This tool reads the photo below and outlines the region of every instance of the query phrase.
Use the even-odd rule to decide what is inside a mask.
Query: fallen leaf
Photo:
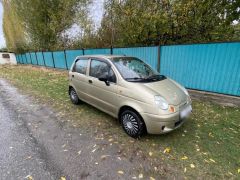
[[[184,171],[185,174],[187,170],[187,169],[185,166]]]
[[[62,176],[60,179],[61,180],[66,180],[66,178]]]
[[[30,175],[29,175],[24,178],[27,178],[29,180],[33,180],[33,177]]]
[[[135,176],[133,176],[132,179],[137,179],[137,177]]]
[[[164,151],[164,153],[170,153],[171,149],[170,148],[166,148]]]
[[[63,148],[67,145],[65,144],[61,146],[63,147],[61,148]]]
[[[150,176],[150,180],[155,180],[155,178],[151,177]]]
[[[151,152],[149,152],[149,156],[152,156],[154,154]]]
[[[97,149],[94,149],[90,152],[94,153]]]
[[[143,178],[143,174],[139,174],[139,179],[142,179]]]
[[[214,163],[216,163],[216,161],[210,158],[209,160]]]
[[[119,169],[118,174],[124,174],[124,172],[120,170]]]
[[[188,158],[187,156],[184,156],[180,159],[185,160],[189,159]]]
[[[110,142],[114,140],[112,139],[111,137],[108,141]]]
[[[102,155],[101,158],[103,160],[107,158],[107,157],[111,155]]]
[[[210,137],[214,137],[211,132],[208,134]]]
[[[31,159],[33,157],[29,156],[25,159]]]
[[[96,165],[98,165],[98,162],[95,162]]]
[[[82,150],[78,151],[78,155],[80,155],[82,151],[80,151]]]
[[[194,164],[190,164],[191,169],[192,168],[195,168],[195,165]]]
[[[239,173],[240,173],[240,168],[236,171]]]

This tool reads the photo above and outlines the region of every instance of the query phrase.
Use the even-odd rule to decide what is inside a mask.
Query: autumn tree
[[[162,44],[203,42],[216,41],[225,41],[234,40],[234,26],[232,25],[233,21],[239,21],[240,13],[239,7],[240,7],[239,1],[233,0],[171,0],[150,0],[146,1],[142,0],[109,0],[105,2],[106,11],[103,18],[101,27],[99,31],[99,35],[106,46],[110,46],[113,39],[114,39],[114,46],[122,46],[129,45],[133,46],[140,45],[155,45]]]
[[[80,13],[79,9],[84,8],[81,6],[86,6],[89,1],[87,0],[69,0],[65,1],[61,0],[7,0],[3,1],[5,16],[4,25],[4,32],[8,47],[16,51],[18,49],[10,44],[18,44],[17,48],[21,46],[17,41],[23,39],[25,44],[32,50],[52,50],[61,48],[62,49],[66,40],[64,36],[65,31],[70,28],[75,22],[77,14]],[[15,25],[15,23],[20,26],[14,28],[10,25]],[[16,38],[16,30],[21,38]]]

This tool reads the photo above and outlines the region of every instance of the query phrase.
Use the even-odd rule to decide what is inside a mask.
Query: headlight
[[[168,103],[162,96],[156,95],[155,97],[154,95],[155,104],[160,108],[163,110],[167,110],[169,105]]]

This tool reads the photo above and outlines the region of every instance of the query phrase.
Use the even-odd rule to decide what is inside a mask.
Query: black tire
[[[143,135],[144,131],[144,126],[145,128],[144,122],[143,122],[141,117],[135,112],[131,110],[124,110],[120,115],[120,120],[123,128],[126,133],[130,136],[134,138],[138,138]]]
[[[70,98],[72,102],[72,103],[76,105],[80,103],[80,99],[79,99],[77,94],[74,88],[70,88],[69,93]]]

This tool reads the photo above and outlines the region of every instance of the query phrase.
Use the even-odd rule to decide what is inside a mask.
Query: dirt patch
[[[191,90],[189,90],[190,94],[193,99],[204,101],[211,102],[224,106],[235,107],[240,107],[240,97],[235,96],[231,96],[227,95],[213,93],[201,91]]]

